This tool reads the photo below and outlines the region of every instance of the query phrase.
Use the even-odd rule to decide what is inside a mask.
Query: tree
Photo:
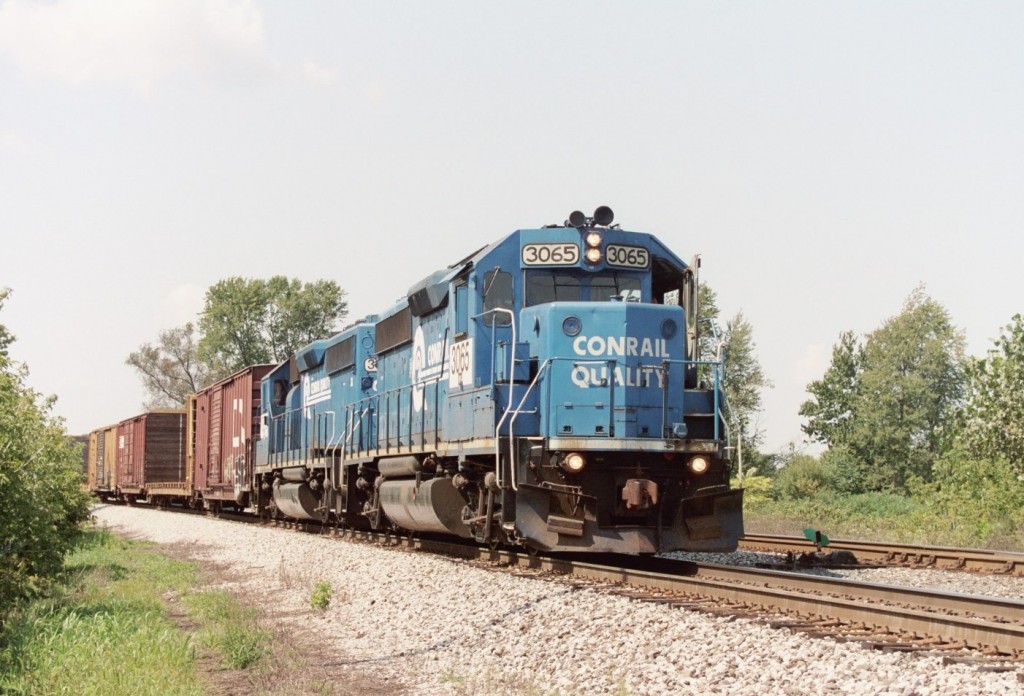
[[[849,429],[855,403],[863,361],[863,349],[852,331],[841,332],[839,342],[832,348],[832,361],[823,378],[810,383],[806,389],[814,399],[803,402],[798,413],[808,419],[801,429],[813,439],[831,447],[847,441],[849,437]]]
[[[161,332],[156,345],[144,344],[126,358],[126,363],[136,369],[150,398],[145,404],[146,409],[162,407],[180,407],[184,405],[189,395],[208,385],[211,372],[209,366],[198,358],[198,341],[193,323],[189,322],[182,327]]]
[[[218,378],[250,365],[284,361],[304,344],[330,335],[336,323],[348,313],[344,291],[333,281],[321,280],[306,284],[296,279],[275,276],[268,280],[233,277],[220,281],[208,289],[199,324],[202,336],[199,342],[199,357],[210,366]]]
[[[754,352],[753,328],[740,311],[727,323],[724,332],[718,326],[720,311],[717,302],[717,293],[705,282],[698,289],[698,320],[700,327],[698,354],[700,360],[713,362],[722,357],[725,369],[718,375],[725,393],[725,416],[733,429],[732,438],[739,447],[739,478],[742,485],[744,459],[767,470],[775,468],[772,456],[759,453],[755,449],[763,437],[763,432],[757,426],[756,415],[761,409],[761,390],[772,386]],[[701,366],[698,371],[700,381],[709,387],[713,384],[714,374],[711,366]],[[753,431],[747,431],[752,422],[755,426]]]
[[[347,303],[344,298],[345,294],[334,281],[320,280],[305,284],[296,279],[289,280],[282,276],[277,276],[270,279],[267,286],[271,300],[268,310],[270,341],[275,361],[283,360],[300,347],[313,341],[330,335],[336,323],[347,315]]]
[[[1024,527],[1024,382],[1024,319],[1017,314],[1000,335],[986,357],[968,361],[965,371],[966,393],[953,425],[945,429],[949,436],[943,444],[943,451],[933,464],[933,481],[921,487],[919,494],[948,524],[962,544],[987,545],[1016,537]]]
[[[0,358],[7,358],[7,349],[14,340],[14,336],[0,323]],[[2,308],[11,292],[9,288],[0,288],[0,308]]]
[[[1024,476],[1024,318],[1017,313],[1008,326],[1002,329],[994,347],[985,358],[972,361],[966,369],[968,388],[961,424],[960,439],[975,456],[993,459],[1005,459],[1017,476]]]
[[[881,490],[905,491],[911,476],[930,481],[933,463],[940,450],[945,427],[950,424],[963,395],[964,337],[954,326],[945,308],[925,295],[923,288],[917,287],[907,300],[901,313],[867,336],[864,348],[864,368],[861,376],[859,420],[855,434],[855,451],[872,463],[874,485]]]
[[[707,361],[713,361],[717,358],[719,342],[723,338],[719,335],[718,322],[720,311],[717,305],[717,294],[707,283],[701,283],[698,288],[698,323],[700,330],[698,341],[698,355],[700,360]]]
[[[914,479],[930,480],[943,440],[963,395],[964,335],[954,327],[944,306],[929,298],[919,286],[907,299],[900,314],[886,320],[881,327],[866,336],[862,348],[851,334],[843,334],[833,352],[833,362],[823,378],[807,386],[813,398],[802,405],[800,413],[809,419],[804,431],[838,451],[836,456],[823,459],[839,469],[836,476],[853,492],[860,490],[906,492]]]
[[[724,389],[726,397],[727,417],[739,427],[739,436],[743,438],[744,445],[753,447],[760,443],[764,433],[757,427],[756,414],[762,410],[761,390],[772,387],[771,381],[767,378],[755,353],[756,343],[753,337],[753,328],[741,310],[726,324],[725,337],[725,374]],[[751,423],[755,426],[753,432],[747,432]]]
[[[64,556],[79,534],[81,525],[88,517],[88,497],[81,489],[81,456],[79,446],[72,444],[60,420],[50,415],[54,398],[44,399],[25,385],[27,369],[8,358],[7,349],[14,337],[0,324],[0,491],[0,558],[0,622],[16,601],[43,589],[61,568]],[[9,290],[0,290],[0,310],[9,294]]]

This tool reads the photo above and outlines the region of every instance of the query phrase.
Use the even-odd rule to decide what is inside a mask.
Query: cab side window
[[[468,289],[465,284],[455,285],[455,327],[456,335],[462,335],[468,333]]]
[[[488,326],[495,322],[500,326],[506,326],[511,324],[511,317],[503,312],[493,312],[489,310],[500,309],[513,310],[513,279],[511,274],[497,269],[485,273],[482,292],[483,298],[483,306],[485,313],[485,322]]]

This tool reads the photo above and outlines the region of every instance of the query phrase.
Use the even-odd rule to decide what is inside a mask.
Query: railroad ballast
[[[742,490],[731,488],[721,360],[701,361],[698,352],[698,258],[687,264],[651,234],[621,230],[603,205],[590,218],[576,211],[563,224],[519,230],[414,284],[399,303],[303,348],[280,366],[252,366],[192,396],[184,413],[180,478],[165,481],[172,468],[162,462],[159,481],[122,470],[106,450],[126,446],[103,427],[90,438],[90,488],[108,499],[251,509],[256,513],[364,527],[450,534],[489,544],[522,545],[536,550],[635,553],[734,550],[742,533]]]

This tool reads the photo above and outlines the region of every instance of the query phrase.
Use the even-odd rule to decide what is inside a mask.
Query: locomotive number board
[[[522,246],[522,264],[528,266],[576,265],[579,261],[580,255],[579,245],[571,243],[533,243]]]
[[[606,249],[606,263],[611,266],[634,268],[647,268],[650,264],[650,255],[647,249],[640,247],[616,245],[608,245]]]

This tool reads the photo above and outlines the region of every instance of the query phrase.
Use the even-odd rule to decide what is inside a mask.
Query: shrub
[[[327,581],[319,581],[316,585],[310,597],[310,606],[314,609],[323,611],[329,607],[332,597],[333,592],[331,584]]]
[[[779,497],[786,499],[801,499],[810,497],[823,490],[828,486],[828,473],[825,465],[818,459],[809,455],[797,454],[790,458],[777,475],[775,485]]]
[[[731,487],[736,488],[742,487],[744,491],[743,504],[745,510],[758,507],[772,500],[774,483],[771,478],[757,474],[756,469],[750,469],[741,482],[735,477],[731,479]]]
[[[832,447],[821,455],[821,461],[826,471],[828,488],[842,494],[859,494],[868,490],[868,472],[865,464],[845,447]]]
[[[28,372],[9,358],[5,349],[13,339],[0,324],[0,492],[0,591],[0,620],[19,601],[45,590],[61,569],[64,557],[80,535],[82,523],[88,518],[89,497],[81,489],[81,449],[69,441],[61,420],[50,415],[54,399],[44,399],[24,383]],[[0,289],[0,308],[8,293]]]
[[[955,447],[948,451],[936,462],[934,481],[928,484],[919,483],[914,490],[915,498],[928,508],[945,529],[953,543],[979,545],[1006,545],[1024,532],[1024,483],[1016,476],[1014,466],[1004,458],[985,458]]]

